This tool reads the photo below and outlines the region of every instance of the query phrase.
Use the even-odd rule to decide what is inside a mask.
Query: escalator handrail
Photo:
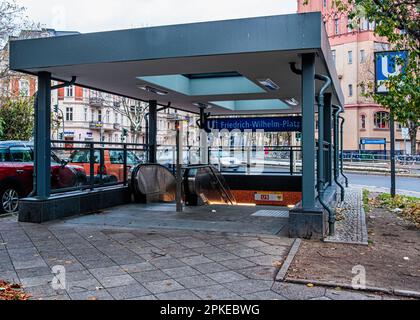
[[[231,205],[234,205],[234,202],[226,188],[224,186],[215,172],[213,166],[209,166],[211,171],[212,171],[213,175],[216,179],[219,185],[219,186],[227,198]]]
[[[186,169],[200,169],[209,168],[213,176],[216,180],[218,184],[220,189],[223,193],[224,195],[230,203],[231,205],[235,205],[236,200],[232,198],[228,191],[224,186],[215,172],[215,168],[211,165],[191,165],[183,168]]]

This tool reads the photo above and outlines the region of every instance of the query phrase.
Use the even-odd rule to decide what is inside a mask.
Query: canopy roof
[[[295,61],[299,67],[302,53],[316,53],[316,72],[332,77],[333,85],[329,92],[333,93],[333,103],[343,105],[344,101],[327,37],[320,13],[308,13],[178,25],[155,27],[37,39],[11,41],[10,47],[10,65],[12,70],[33,74],[44,71],[50,72],[54,80],[67,81],[76,75],[78,85],[140,100],[157,100],[159,104],[166,105],[170,102],[174,108],[191,112],[198,112],[198,106],[210,105],[212,115],[233,114],[262,114],[301,113],[300,104],[302,93],[300,76],[291,72],[289,64]],[[317,80],[317,90],[322,86]]]

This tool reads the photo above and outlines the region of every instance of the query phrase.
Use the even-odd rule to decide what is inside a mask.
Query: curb
[[[378,172],[351,170],[345,170],[344,173],[347,174],[365,175],[367,176],[371,175],[376,176],[390,176],[390,172]],[[420,179],[420,175],[411,174],[397,173],[396,175],[397,177],[410,178],[416,178]]]
[[[311,284],[318,286],[336,288],[341,288],[359,292],[382,293],[409,298],[413,298],[420,299],[420,292],[416,291],[402,290],[395,289],[391,289],[376,287],[371,287],[369,286],[365,288],[361,289],[354,288],[353,286],[349,285],[328,282],[318,281],[314,281],[294,279],[286,279],[281,282],[289,283],[302,284],[306,285]]]
[[[302,240],[300,239],[296,239],[293,244],[291,249],[285,261],[275,277],[276,281],[282,281],[284,280],[289,269],[291,264],[293,261],[300,247]]]

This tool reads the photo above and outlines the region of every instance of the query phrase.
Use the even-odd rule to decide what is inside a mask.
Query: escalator
[[[136,202],[141,203],[163,202],[167,203],[176,201],[176,180],[173,174],[164,166],[156,164],[141,164],[134,168],[131,175],[130,188]]]
[[[183,193],[186,206],[197,206],[209,204],[219,204],[236,205],[236,201],[227,184],[224,178],[216,168],[210,165],[192,165],[184,168],[183,183]],[[176,178],[166,167],[156,164],[142,164],[133,169],[130,182],[130,188],[134,196],[135,201],[139,203],[168,202],[174,202],[176,199]]]
[[[207,204],[219,204],[236,205],[236,201],[227,184],[224,178],[218,170],[214,166],[208,165],[195,165],[186,167],[184,175],[184,186],[185,202],[187,206],[197,206]]]

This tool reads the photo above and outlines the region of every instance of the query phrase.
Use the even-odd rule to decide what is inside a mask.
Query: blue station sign
[[[361,139],[361,144],[364,145],[385,145],[387,144],[387,140],[385,139],[380,139],[364,138],[366,139]]]
[[[408,57],[408,51],[387,51],[385,52],[379,52],[375,53],[375,68],[376,80],[376,93],[384,94],[388,93],[388,89],[385,83],[392,77],[397,76],[404,72]]]
[[[254,132],[263,130],[266,132],[302,132],[302,117],[265,117],[263,118],[225,118],[209,119],[207,123],[207,128],[210,130],[224,130],[231,131],[238,130],[243,132],[248,131]]]

